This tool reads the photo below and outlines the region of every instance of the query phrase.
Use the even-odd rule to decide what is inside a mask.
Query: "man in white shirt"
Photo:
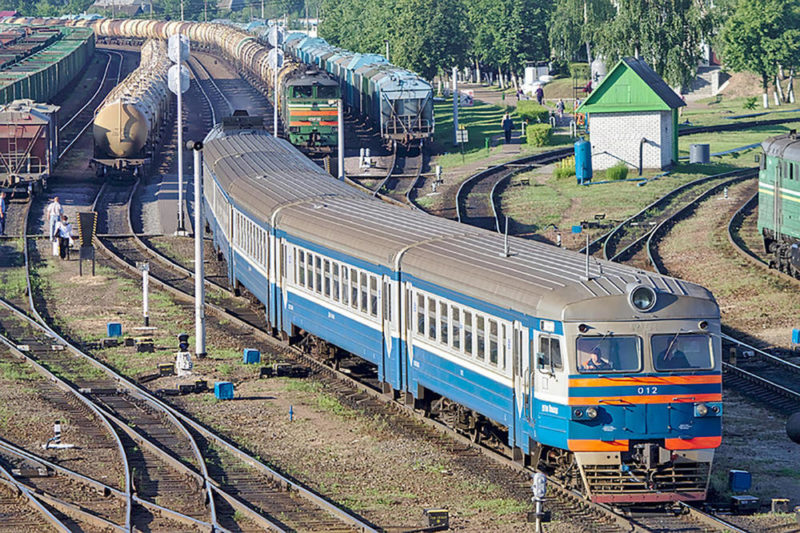
[[[57,238],[56,231],[56,226],[63,216],[63,208],[59,202],[59,197],[54,197],[53,201],[48,205],[45,212],[46,218],[49,222],[49,236],[51,241],[53,241]]]

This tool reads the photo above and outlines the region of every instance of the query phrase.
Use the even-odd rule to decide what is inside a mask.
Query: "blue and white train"
[[[230,282],[251,292],[265,306],[267,322],[287,339],[310,335],[318,346],[337,347],[375,365],[383,389],[478,437],[500,436],[513,458],[546,469],[599,502],[631,503],[705,499],[712,460],[721,439],[721,352],[719,308],[709,292],[696,284],[593,259],[586,276],[585,256],[540,243],[511,237],[507,249],[501,235],[383,203],[330,177],[287,143],[231,119],[208,134],[204,151],[204,188],[206,215],[217,250],[226,257]]]

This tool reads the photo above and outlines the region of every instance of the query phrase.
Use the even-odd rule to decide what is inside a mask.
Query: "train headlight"
[[[635,311],[645,312],[649,311],[656,305],[656,292],[650,287],[637,284],[629,284],[628,289],[628,295],[629,303]]]
[[[582,410],[580,409],[574,409],[573,411],[573,415],[575,419],[579,419],[583,418],[584,414]]]
[[[699,417],[704,417],[708,414],[709,410],[708,406],[705,404],[697,404],[695,407],[695,415]]]
[[[597,417],[598,413],[596,408],[592,407],[588,407],[586,410],[586,416],[591,419],[595,419]]]

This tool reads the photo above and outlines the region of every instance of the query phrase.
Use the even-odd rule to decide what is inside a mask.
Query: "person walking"
[[[538,105],[543,105],[544,99],[544,93],[543,89],[540,84],[540,86],[538,86],[535,92],[536,97]]]
[[[556,106],[556,110],[559,118],[563,118],[563,114],[565,109],[565,105],[563,101],[564,100],[560,98],[557,103]]]
[[[5,235],[6,217],[7,209],[8,205],[5,192],[0,192],[0,236]]]
[[[70,242],[72,239],[72,225],[68,221],[68,217],[64,214],[56,226],[56,233],[59,245],[59,255],[61,259],[69,259],[69,254]]]
[[[504,132],[505,140],[506,145],[511,142],[511,136],[513,128],[513,122],[510,117],[509,113],[505,113],[501,125]]]
[[[47,207],[45,212],[47,220],[49,220],[49,236],[51,241],[56,241],[56,226],[63,216],[63,208],[59,202],[59,197],[55,196],[53,200]]]

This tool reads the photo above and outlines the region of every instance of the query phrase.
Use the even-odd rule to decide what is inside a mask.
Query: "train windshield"
[[[295,86],[293,92],[294,98],[311,98],[313,94],[313,86]]]
[[[641,339],[637,336],[619,336],[605,335],[607,336],[578,337],[577,346],[578,369],[582,373],[629,372],[639,371],[641,367]]]
[[[686,370],[700,370],[714,368],[710,346],[710,336],[703,334],[667,334],[665,335],[654,335],[651,339],[651,344],[655,368],[659,371]]]
[[[338,98],[337,92],[338,88],[337,86],[317,86],[316,90],[317,92],[317,98],[322,99],[334,99]]]

